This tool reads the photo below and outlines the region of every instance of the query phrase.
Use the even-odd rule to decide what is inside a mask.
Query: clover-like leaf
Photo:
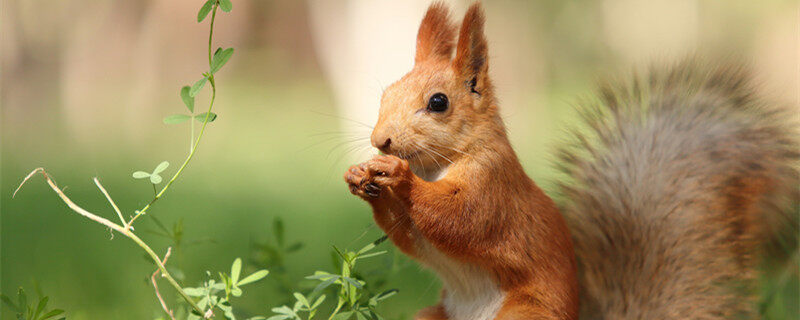
[[[160,184],[163,180],[163,179],[160,175],[156,174],[152,174],[151,176],[150,174],[150,179],[151,183],[156,184]]]
[[[189,93],[190,97],[195,97],[199,91],[203,88],[208,79],[207,77],[203,77],[203,78],[195,82],[192,86]]]
[[[190,94],[191,87],[189,86],[185,86],[183,87],[182,87],[180,92],[180,96],[182,100],[190,112],[194,113],[194,99]]]
[[[65,311],[61,309],[54,309],[44,314],[40,319],[41,320],[46,320],[64,313]],[[65,318],[60,318],[63,319]]]
[[[204,20],[211,10],[215,0],[208,0],[201,8],[198,13],[197,18],[197,22],[201,22]]]
[[[195,114],[195,119],[200,122],[205,122],[206,120],[206,116],[208,119],[207,123],[208,122],[212,122],[217,118],[217,114],[213,113],[214,112],[209,113],[207,112],[203,112],[203,113],[196,115]],[[207,115],[207,113],[208,114],[208,118]]]
[[[132,174],[132,176],[133,178],[138,179],[142,179],[150,177],[151,174],[143,171],[137,171]]]
[[[236,258],[233,263],[231,267],[231,279],[232,284],[236,285],[238,283],[240,274],[241,272],[242,262],[241,258]]]
[[[206,292],[205,288],[183,288],[184,291],[187,295],[197,297],[205,296]]]
[[[167,161],[163,161],[156,167],[152,173],[152,175],[155,175],[160,173],[167,169],[169,166],[169,162]]]
[[[163,124],[176,124],[184,122],[192,118],[190,117],[192,116],[181,114],[176,114],[165,117],[163,120]]]
[[[237,282],[237,285],[240,286],[254,282],[261,280],[269,274],[269,270],[263,269],[253,273]]]
[[[220,8],[225,12],[230,12],[232,9],[232,4],[230,0],[220,0],[219,2],[220,4]]]
[[[231,57],[234,52],[234,48],[228,48],[223,50],[217,50],[212,59],[210,67],[210,73],[215,73],[223,67]]]
[[[320,306],[325,299],[326,297],[327,296],[323,294],[317,299],[311,307],[311,309],[315,309]]]

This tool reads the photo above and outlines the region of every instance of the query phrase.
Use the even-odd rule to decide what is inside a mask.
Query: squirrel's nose
[[[388,154],[389,153],[390,153],[391,138],[387,138],[380,144],[375,146],[383,152]]]
[[[380,150],[385,153],[389,153],[390,149],[391,141],[392,143],[391,138],[387,135],[382,134],[374,132],[371,137],[371,142],[374,147]]]

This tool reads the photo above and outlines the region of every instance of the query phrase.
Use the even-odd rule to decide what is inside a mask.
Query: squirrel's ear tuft
[[[449,14],[449,10],[445,4],[441,2],[433,2],[429,7],[422,21],[418,32],[416,48],[415,63],[433,58],[440,59],[450,59],[453,50],[455,33],[455,27],[450,21]]]
[[[462,23],[459,35],[456,52],[456,56],[453,62],[454,69],[472,92],[481,94],[481,89],[485,89],[488,85],[488,48],[487,41],[484,34],[484,23],[485,19],[482,7],[478,1],[469,7],[466,13]]]

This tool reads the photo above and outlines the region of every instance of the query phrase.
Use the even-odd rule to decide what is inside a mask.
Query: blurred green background
[[[0,201],[0,291],[10,294],[22,285],[32,293],[35,280],[54,306],[68,310],[68,319],[151,319],[162,314],[147,279],[155,268],[131,241],[75,214],[36,176],[12,201],[11,192],[31,169],[44,166],[75,203],[111,219],[115,215],[90,179],[98,176],[127,216],[152,198],[150,183],[130,178],[134,170],[150,170],[163,159],[173,163],[164,176],[172,175],[188,151],[188,125],[163,125],[160,118],[184,110],[177,91],[197,79],[204,68],[207,25],[194,22],[201,0],[92,1],[5,0],[2,12],[2,81]],[[367,205],[350,195],[340,177],[348,165],[367,158],[373,152],[365,145],[369,130],[351,121],[373,122],[381,89],[412,65],[415,28],[429,2],[235,0],[233,13],[219,16],[215,45],[236,47],[236,55],[218,75],[217,121],[210,125],[193,162],[164,198],[148,212],[170,227],[182,219],[185,240],[169,264],[184,270],[184,285],[195,285],[205,278],[205,271],[226,271],[235,257],[245,257],[247,273],[257,269],[260,258],[253,244],[272,240],[272,221],[278,216],[285,222],[287,243],[303,242],[302,250],[286,256],[286,273],[245,289],[246,297],[234,303],[246,314],[268,314],[269,308],[288,302],[289,295],[280,289],[281,279],[294,283],[316,270],[331,270],[331,245],[356,249],[380,236]],[[798,71],[798,3],[794,1],[605,0],[601,1],[485,1],[492,71],[513,142],[529,174],[549,191],[554,178],[551,152],[574,119],[573,107],[590,93],[594,82],[602,76],[694,53],[706,56],[734,56],[752,62],[765,93],[776,101],[797,105]],[[384,244],[393,253],[364,265],[364,270],[385,270],[390,257],[396,258],[386,286],[401,290],[380,309],[390,319],[407,319],[418,309],[439,299],[437,278]],[[763,290],[776,293],[767,307],[768,318],[798,319],[797,265],[786,270],[781,264],[763,282]],[[170,241],[149,232],[158,230],[151,218],[143,217],[135,229],[163,255]],[[470,2],[453,1],[456,19]],[[206,108],[207,91],[198,97],[197,109]],[[174,292],[162,285],[169,302],[175,302]],[[14,318],[4,307],[0,319]]]

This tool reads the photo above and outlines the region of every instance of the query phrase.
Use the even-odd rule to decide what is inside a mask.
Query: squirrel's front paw
[[[351,166],[346,173],[344,177],[349,186],[351,193],[359,196],[365,199],[378,198],[387,187],[391,188],[395,191],[406,184],[410,179],[412,174],[407,161],[401,159],[394,156],[383,155],[379,155],[368,161],[357,165]]]

